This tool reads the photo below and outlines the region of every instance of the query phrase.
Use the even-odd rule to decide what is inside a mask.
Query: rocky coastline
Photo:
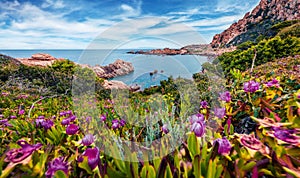
[[[206,56],[214,58],[224,53],[225,52],[230,52],[236,49],[235,47],[223,48],[214,48],[209,44],[195,44],[191,45],[185,46],[179,49],[172,49],[168,48],[160,49],[154,49],[146,51],[142,50],[134,51],[129,51],[126,53],[130,54],[134,54],[153,55],[199,55]]]
[[[98,77],[105,79],[110,79],[119,76],[126,75],[134,71],[134,67],[133,67],[132,63],[124,61],[118,58],[115,62],[106,66],[98,66],[100,65],[92,66],[84,64],[76,64],[82,67],[87,67],[91,69],[95,72]],[[66,60],[62,58],[56,58],[48,54],[38,53],[39,54],[34,54],[29,58],[10,58],[21,63],[28,66],[35,66],[44,67],[51,66],[55,61],[62,60]],[[113,80],[107,81],[109,80],[104,80],[103,88],[108,89],[129,89],[131,88],[124,83],[120,81]]]
[[[177,49],[163,48],[165,49],[153,49],[148,51],[140,50],[136,51],[132,51],[126,52],[129,54],[137,54],[154,55],[185,55],[189,53],[190,52],[186,49],[185,48]]]

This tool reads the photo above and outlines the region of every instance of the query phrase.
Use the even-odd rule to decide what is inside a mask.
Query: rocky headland
[[[186,49],[185,48],[177,49],[163,48],[165,49],[154,49],[147,51],[142,50],[134,51],[130,51],[126,53],[133,54],[138,54],[155,55],[184,55],[189,53],[190,52]]]
[[[179,49],[172,49],[168,48],[160,49],[154,49],[146,51],[142,50],[134,51],[130,51],[126,53],[130,54],[135,54],[154,55],[201,55],[211,57],[215,57],[220,55],[225,52],[230,52],[236,49],[235,47],[225,48],[214,48],[209,44],[194,44],[192,45],[188,45],[183,47]]]

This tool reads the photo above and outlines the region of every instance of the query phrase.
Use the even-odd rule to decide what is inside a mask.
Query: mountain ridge
[[[250,12],[247,12],[242,19],[237,22],[233,23],[229,28],[225,30],[221,33],[214,36],[212,42],[210,43],[212,47],[216,48],[217,47],[222,47],[235,46],[242,43],[246,41],[255,41],[260,35],[265,36],[270,36],[274,35],[274,33],[270,28],[277,23],[288,20],[300,20],[300,1],[296,0],[261,0],[257,6]]]

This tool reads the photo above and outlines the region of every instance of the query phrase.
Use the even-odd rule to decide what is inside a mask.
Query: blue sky
[[[214,35],[221,32],[230,26],[234,22],[243,17],[246,12],[250,11],[258,4],[259,0],[160,0],[43,0],[0,0],[0,49],[85,49],[94,45],[99,48],[113,48],[120,47],[125,48],[152,47],[176,47],[190,44],[209,43]]]

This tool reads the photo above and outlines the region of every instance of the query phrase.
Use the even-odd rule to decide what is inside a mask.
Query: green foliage
[[[267,62],[272,61],[279,58],[300,54],[300,39],[296,37],[282,38],[278,36],[268,40],[263,40],[256,45],[249,46],[243,50],[239,49],[232,52],[224,53],[215,60],[219,60],[225,74],[229,74],[230,70],[234,68],[244,71],[251,68],[252,61],[256,53],[255,66],[263,64]]]
[[[300,38],[300,22],[297,23],[291,26],[285,28],[281,30],[278,34],[278,36],[280,36],[282,38],[287,38],[292,36]]]
[[[272,26],[271,28],[276,30],[279,31],[287,27],[291,26],[300,22],[300,20],[290,20],[286,21],[280,22]]]
[[[59,71],[66,74],[72,74],[70,75],[74,74],[74,70],[76,66],[75,67],[75,63],[69,60],[58,60],[56,61],[52,64],[50,68],[51,68],[56,71]]]
[[[237,49],[242,51],[245,50],[249,49],[250,48],[254,45],[257,44],[251,41],[247,41],[237,46]],[[260,39],[259,41],[261,41]]]

